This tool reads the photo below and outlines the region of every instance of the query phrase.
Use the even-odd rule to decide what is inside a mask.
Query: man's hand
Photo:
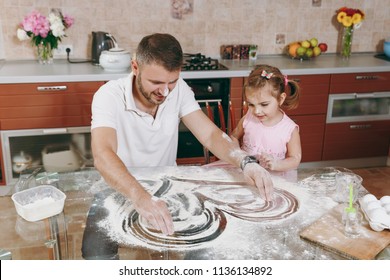
[[[273,198],[273,183],[270,175],[269,172],[259,165],[260,164],[254,163],[248,163],[245,167],[243,171],[246,178],[250,184],[254,185],[258,188],[260,195],[263,199],[267,201],[271,201]]]
[[[172,235],[174,232],[173,221],[170,213],[165,202],[149,195],[141,199],[134,203],[135,208],[139,215],[146,219],[150,225],[154,227],[156,230],[160,230],[163,234],[168,235]]]

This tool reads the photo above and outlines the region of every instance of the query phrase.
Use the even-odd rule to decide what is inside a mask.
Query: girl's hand
[[[274,159],[274,157],[270,154],[265,153],[261,153],[257,155],[258,161],[259,159],[259,164],[263,167],[267,169],[272,171],[277,169],[277,166],[278,160]]]

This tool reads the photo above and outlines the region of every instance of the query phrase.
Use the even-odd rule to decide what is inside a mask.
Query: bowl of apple
[[[326,52],[328,47],[326,43],[319,43],[318,39],[316,38],[310,38],[312,39],[301,41],[296,41],[291,43],[286,46],[286,51],[287,55],[294,59],[297,59],[301,61],[305,60],[309,60],[313,58],[317,57],[323,53]]]

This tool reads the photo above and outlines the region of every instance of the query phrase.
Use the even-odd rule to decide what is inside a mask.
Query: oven
[[[193,79],[185,80],[189,86],[194,90],[195,97],[204,113],[222,130],[226,133],[228,128],[229,108],[230,79],[226,78],[217,78],[215,79]],[[177,158],[178,164],[203,164],[208,163],[213,160],[213,155],[206,150],[203,146],[188,129],[182,122],[180,122],[179,129],[179,134]]]
[[[2,144],[2,151],[4,162],[4,172],[6,185],[11,185],[15,183],[21,174],[26,174],[40,167],[44,167],[45,171],[51,172],[52,171],[59,172],[74,171],[80,168],[93,166],[93,161],[91,147],[91,135],[89,126],[75,127],[36,129],[4,130],[0,132],[0,137]]]
[[[371,93],[357,93],[335,94],[330,94],[328,102],[327,123],[359,122],[366,121],[373,121],[390,120],[390,92],[373,92]]]
[[[196,79],[184,79],[194,92],[195,97],[204,113],[224,132],[228,132],[230,83],[230,78],[200,78]],[[177,160],[178,165],[185,164],[198,165],[208,163],[216,158],[207,150],[202,145],[182,122],[179,124],[179,134]],[[206,56],[200,53],[192,54],[184,53],[184,59],[182,67],[182,71],[212,71],[227,70],[228,68],[215,59]]]
[[[328,104],[328,108],[324,138],[324,142],[322,159],[327,161],[334,160],[358,159],[361,163],[363,158],[367,158],[371,164],[380,165],[385,163],[389,151],[390,129],[390,92],[369,92],[365,93],[337,93],[329,95]]]

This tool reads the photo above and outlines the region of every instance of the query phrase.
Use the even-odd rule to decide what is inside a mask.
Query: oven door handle
[[[367,98],[373,98],[378,97],[374,94],[376,93],[372,93],[360,94],[355,93],[355,97],[356,99]]]
[[[214,119],[212,110],[210,104],[209,106],[209,102],[206,102],[206,108],[208,116],[213,123],[214,121]]]
[[[236,126],[236,122],[234,109],[231,101],[229,101],[229,105],[230,121],[230,131],[228,132],[232,132]]]
[[[226,127],[224,115],[223,108],[221,102],[218,102],[218,107],[220,123],[220,127],[223,132],[226,132]]]

